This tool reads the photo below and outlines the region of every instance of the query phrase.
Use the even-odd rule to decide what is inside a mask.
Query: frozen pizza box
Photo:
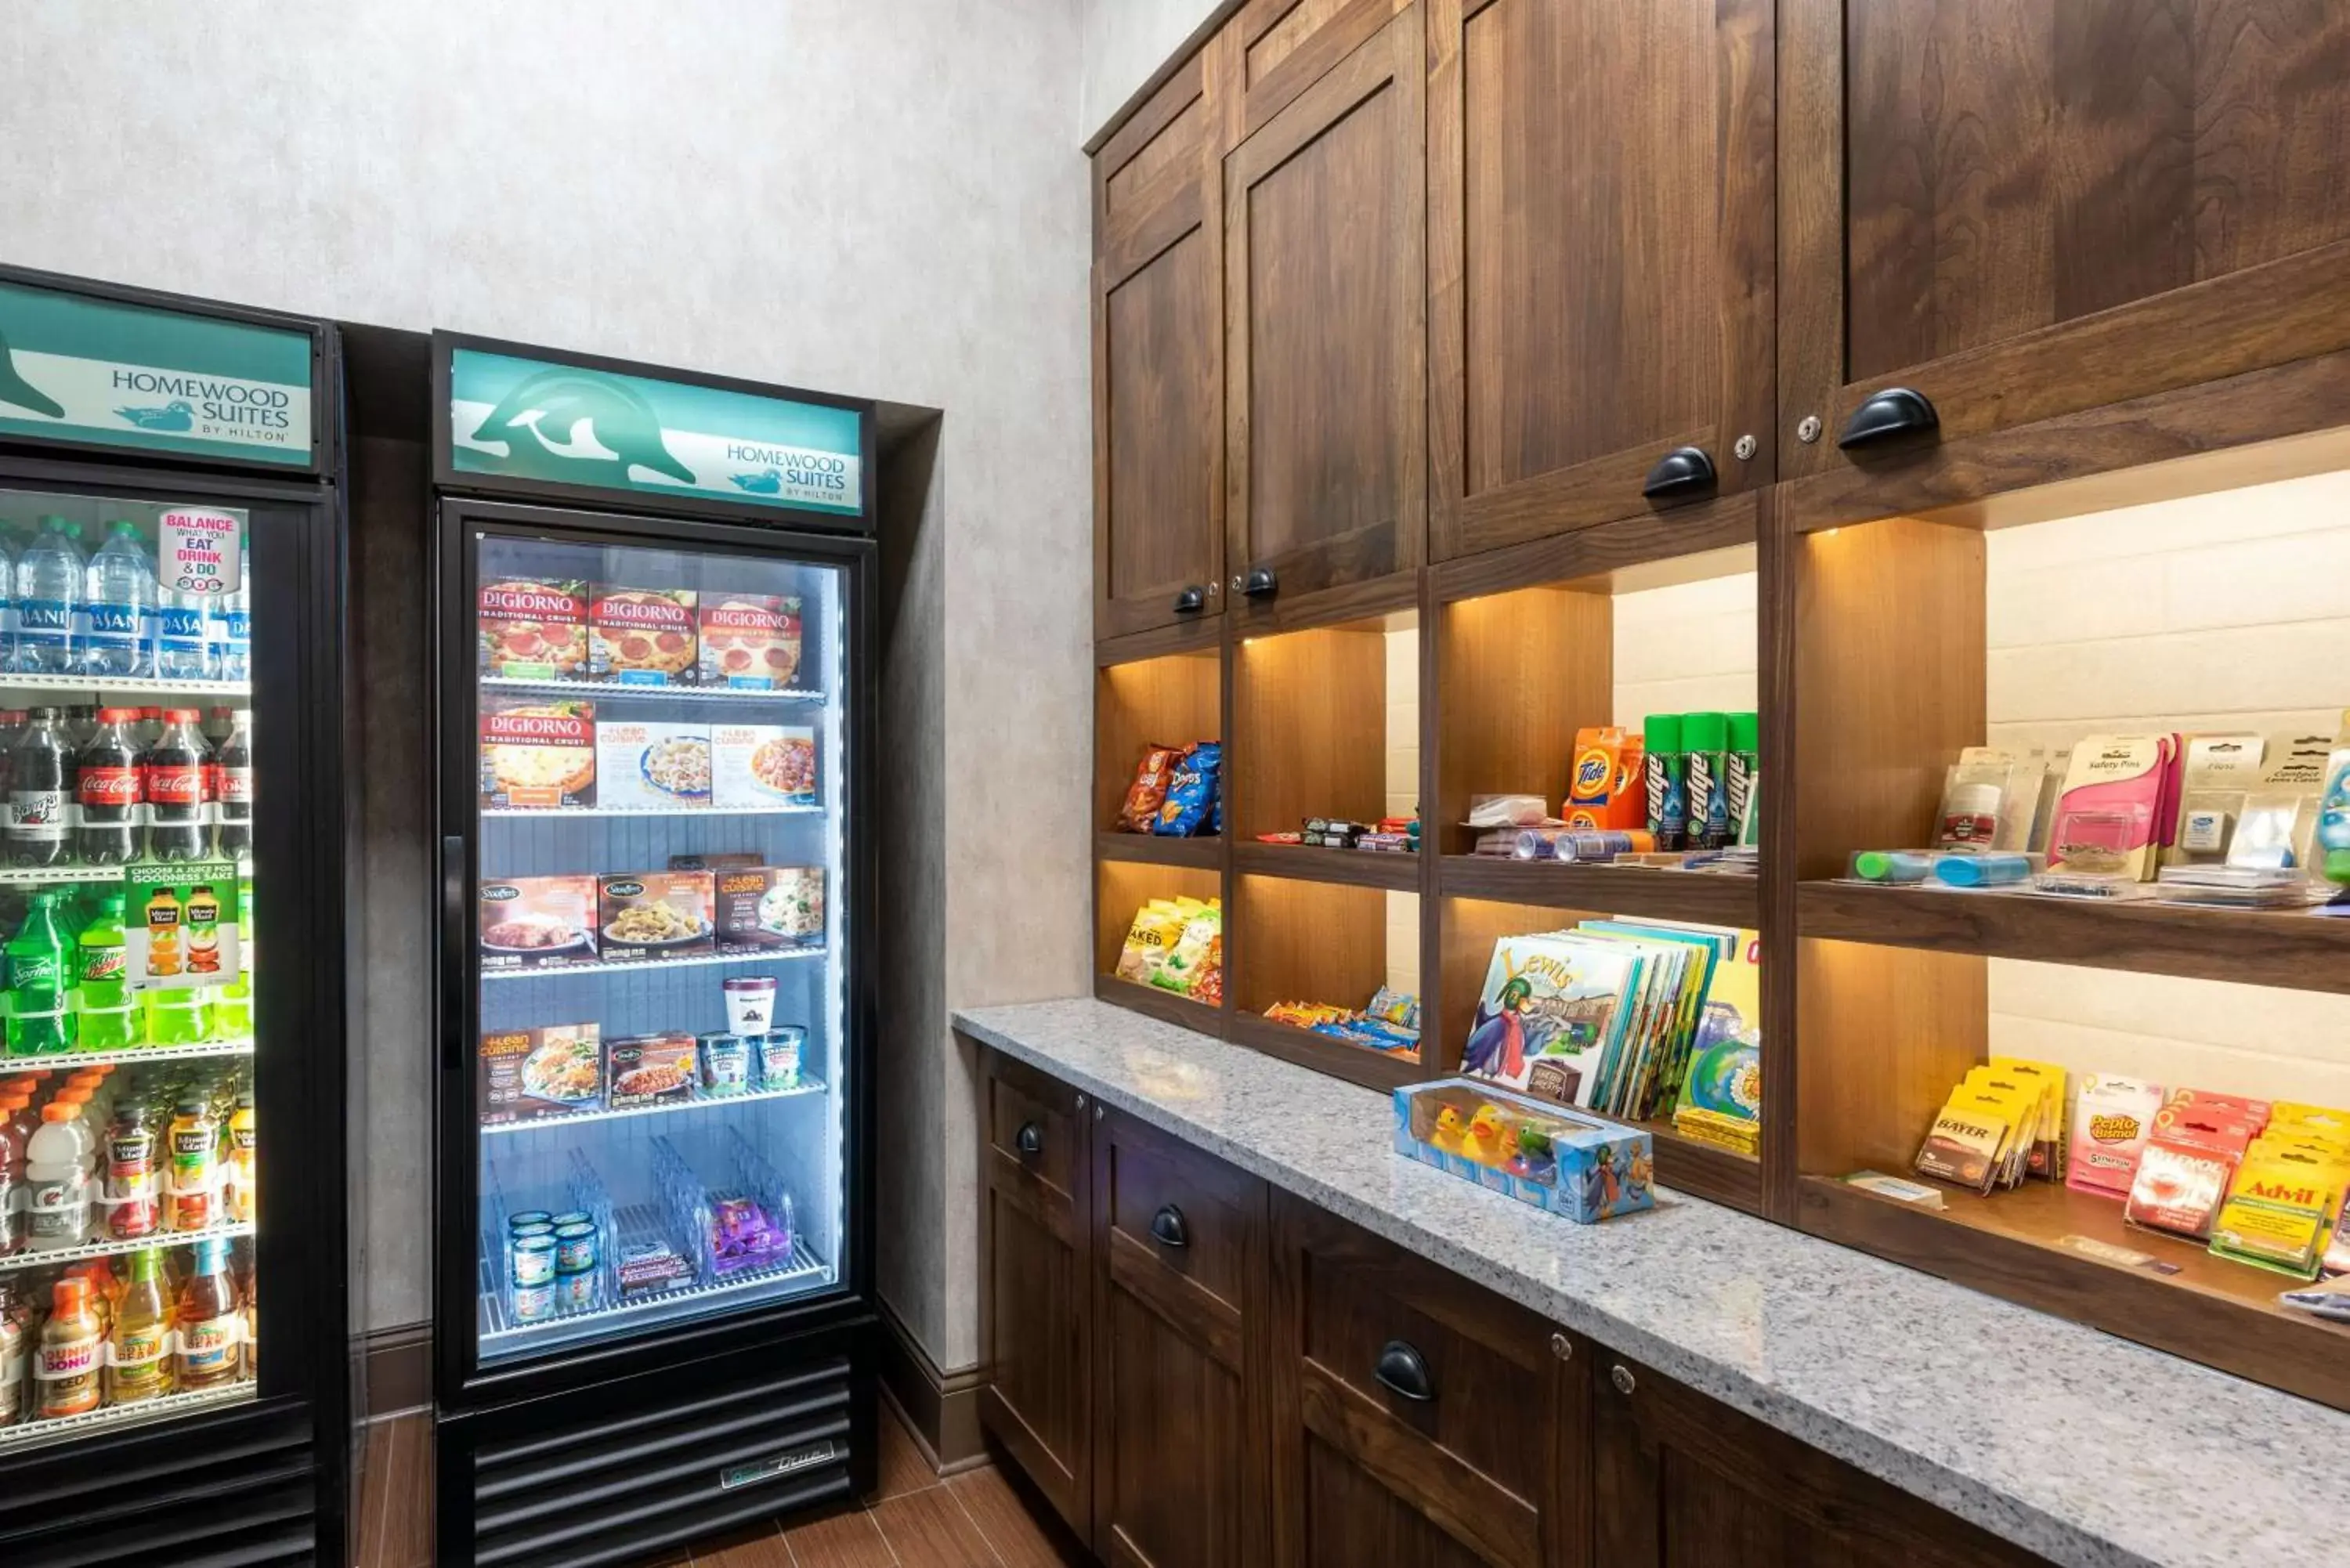
[[[712,918],[712,874],[706,871],[666,871],[607,875],[599,878],[599,949],[605,961],[629,961],[704,955],[713,951]]]
[[[606,719],[596,725],[598,805],[607,807],[699,807],[712,805],[712,739],[708,725]]]
[[[608,1105],[614,1110],[690,1100],[694,1097],[697,1079],[697,1043],[693,1034],[668,1033],[619,1038],[608,1042],[606,1052]]]
[[[620,684],[661,686],[693,683],[698,667],[697,596],[692,590],[637,588],[616,585],[598,585],[588,613],[590,672],[594,678]]]
[[[508,578],[483,584],[478,596],[480,668],[484,674],[515,679],[556,680],[586,678],[589,666],[587,584],[577,580]]]
[[[556,876],[483,882],[478,890],[478,925],[482,968],[486,971],[545,968],[592,961],[597,958],[596,931],[598,921],[598,888],[593,876]]]
[[[487,1033],[480,1040],[477,1114],[484,1126],[599,1109],[604,1104],[604,1059],[598,1023],[586,1023]]]
[[[700,677],[703,685],[758,689],[791,688],[798,681],[802,635],[802,601],[795,597],[705,593],[700,607]]]
[[[803,726],[722,723],[711,727],[712,803],[721,810],[796,805],[813,806],[818,803],[816,747],[814,729]]]
[[[770,948],[816,948],[825,940],[824,873],[821,867],[769,867],[725,868],[715,871],[714,919],[717,941],[723,946]]]
[[[597,801],[596,710],[591,702],[508,698],[487,701],[479,716],[481,801],[485,808],[563,807],[593,805]]]

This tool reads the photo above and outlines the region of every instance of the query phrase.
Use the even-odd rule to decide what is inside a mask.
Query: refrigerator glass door
[[[252,1397],[258,1358],[255,1265],[257,1172],[268,1145],[255,1118],[252,822],[255,800],[289,799],[294,782],[250,722],[249,514],[229,507],[0,488],[0,931],[6,935],[6,989],[0,996],[0,1456]]]
[[[469,528],[477,614],[473,1102],[478,1181],[478,1365],[484,1367],[823,1293],[840,1280],[844,1228],[847,691],[843,570],[780,556],[635,546],[506,534]]]

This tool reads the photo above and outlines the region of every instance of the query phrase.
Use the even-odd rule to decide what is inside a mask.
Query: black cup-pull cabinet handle
[[[1042,1153],[1043,1142],[1041,1131],[1036,1123],[1030,1122],[1021,1125],[1015,1136],[1015,1146],[1023,1156],[1033,1158]]]
[[[1238,586],[1242,596],[1253,598],[1270,597],[1277,592],[1277,576],[1273,567],[1259,566],[1249,568]]]
[[[1641,490],[1644,497],[1652,501],[1679,501],[1711,493],[1717,485],[1717,472],[1711,458],[1702,448],[1684,445],[1667,453],[1650,471]]]
[[[1848,452],[1908,438],[1928,436],[1939,431],[1939,415],[1930,400],[1912,389],[1896,387],[1875,394],[1864,401],[1846,421],[1837,437],[1838,447]]]
[[[1375,1378],[1380,1385],[1398,1397],[1415,1403],[1431,1402],[1436,1397],[1426,1362],[1419,1351],[1406,1342],[1391,1339],[1382,1349],[1374,1368]]]
[[[1150,1234],[1159,1245],[1171,1249],[1183,1249],[1189,1246],[1188,1228],[1180,1209],[1170,1203],[1160,1207],[1153,1215],[1149,1226]]]
[[[1180,615],[1197,614],[1205,611],[1207,595],[1205,586],[1192,585],[1182,587],[1176,596],[1172,606],[1174,613]]]

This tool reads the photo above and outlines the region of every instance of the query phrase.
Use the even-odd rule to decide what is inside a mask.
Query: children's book
[[[1464,1048],[1463,1070],[1553,1103],[1588,1107],[1596,1104],[1603,1081],[1623,1052],[1647,982],[1646,955],[1633,945],[1564,931],[1498,940]]]

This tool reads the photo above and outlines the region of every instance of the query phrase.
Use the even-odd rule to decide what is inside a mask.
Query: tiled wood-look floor
[[[878,1492],[868,1505],[784,1528],[762,1525],[646,1568],[1092,1568],[1091,1560],[1033,1511],[1025,1499],[992,1465],[943,1479],[932,1471],[887,1400],[883,1400]],[[431,1426],[420,1414],[378,1423],[369,1431],[367,1472],[361,1501],[363,1568],[431,1568]]]

